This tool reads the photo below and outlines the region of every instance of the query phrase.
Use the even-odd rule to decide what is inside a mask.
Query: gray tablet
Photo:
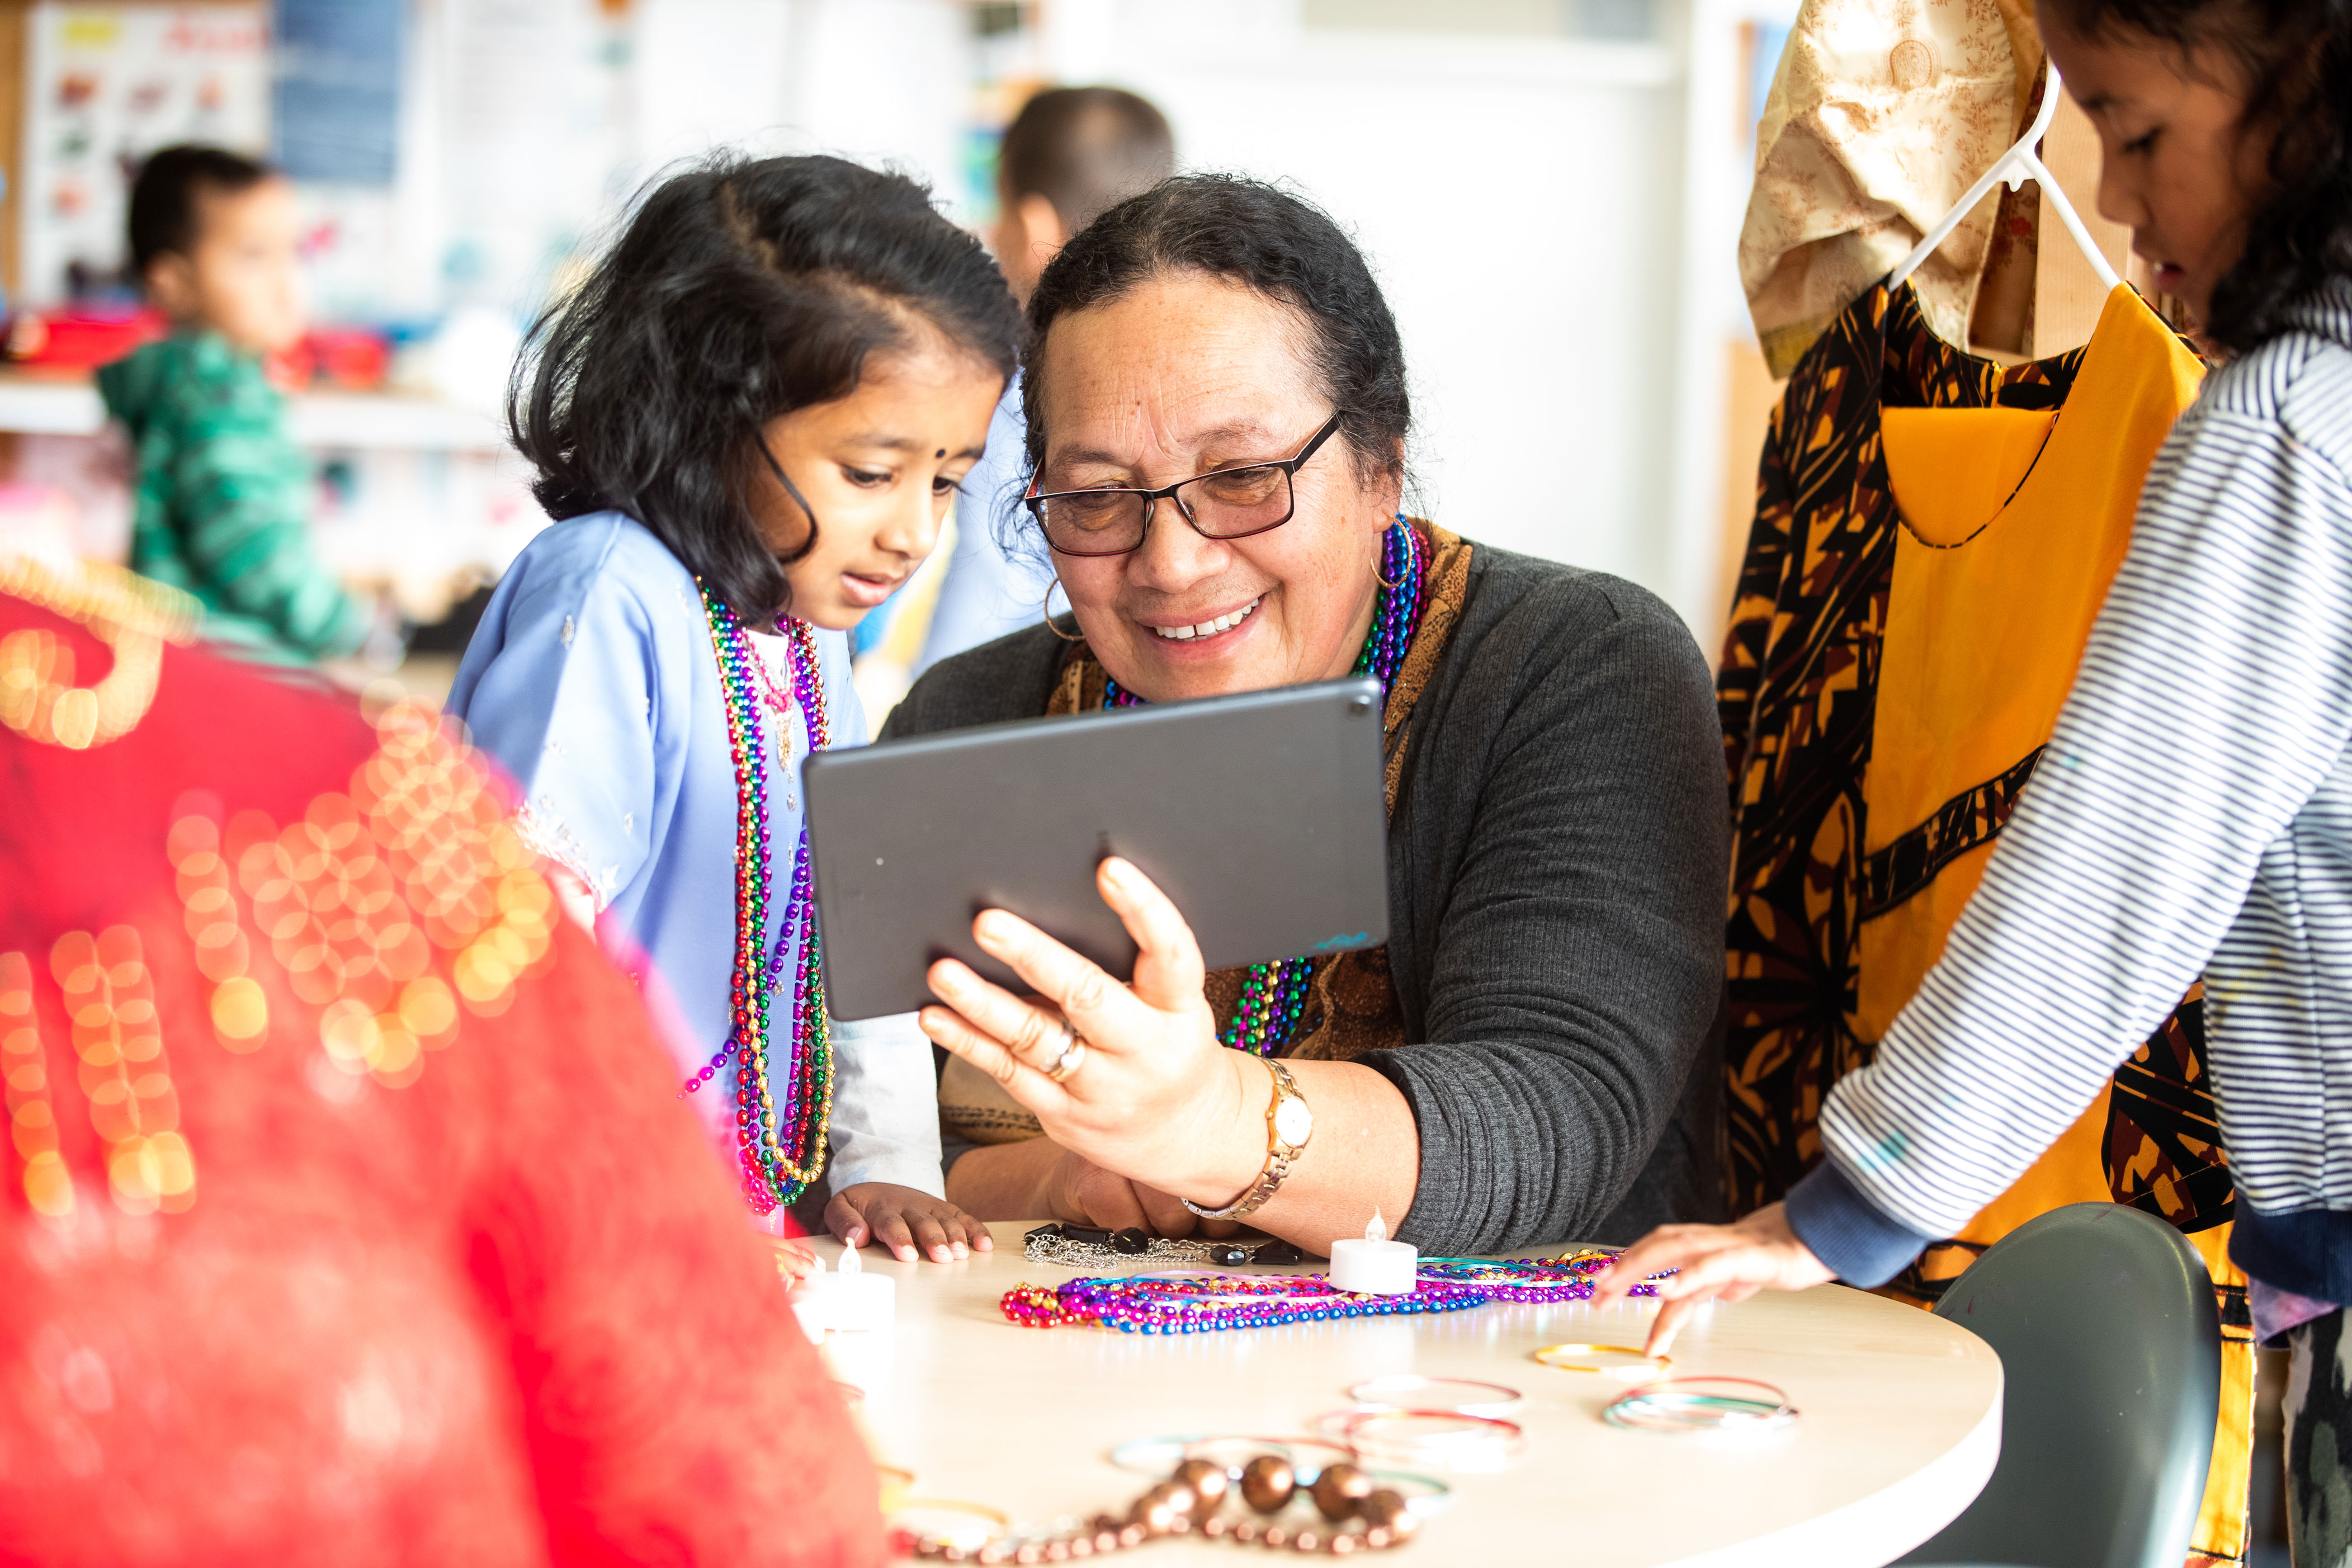
[[[828,1009],[845,1021],[907,1011],[936,1001],[924,978],[929,963],[950,954],[1016,991],[1027,987],[972,943],[974,914],[992,906],[1018,913],[1123,980],[1130,976],[1137,949],[1095,888],[1096,865],[1112,853],[1131,860],[1171,897],[1198,936],[1209,969],[1382,944],[1388,932],[1380,687],[1371,679],[1351,679],[1223,698],[976,728],[818,755],[805,763],[804,779]]]

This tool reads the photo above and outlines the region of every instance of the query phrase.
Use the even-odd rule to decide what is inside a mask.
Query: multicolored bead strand
[[[1005,1294],[1000,1307],[1008,1321],[1024,1327],[1098,1326],[1135,1334],[1191,1334],[1305,1321],[1456,1310],[1483,1304],[1489,1298],[1477,1289],[1443,1284],[1425,1285],[1406,1296],[1360,1296],[1334,1289],[1321,1275],[1292,1277],[1202,1276],[1077,1279],[1051,1289],[1024,1285]]]
[[[1417,1264],[1417,1278],[1423,1283],[1447,1283],[1481,1290],[1497,1301],[1540,1303],[1587,1300],[1592,1293],[1591,1277],[1610,1266],[1616,1255],[1598,1248],[1584,1248],[1552,1258],[1521,1259],[1488,1259],[1453,1258],[1423,1258]],[[1655,1296],[1654,1285],[1646,1281],[1631,1289],[1633,1296]],[[1666,1278],[1665,1272],[1650,1279]]]
[[[1548,1259],[1423,1259],[1414,1291],[1400,1296],[1357,1295],[1332,1288],[1326,1275],[1278,1276],[1187,1272],[1076,1279],[1051,1289],[1023,1284],[1003,1295],[1000,1309],[1008,1321],[1024,1327],[1095,1326],[1146,1334],[1192,1334],[1312,1321],[1456,1310],[1488,1304],[1531,1304],[1587,1300],[1593,1292],[1591,1276],[1609,1265],[1614,1254],[1585,1248]],[[1630,1295],[1654,1298],[1661,1273],[1632,1288]]]
[[[833,1079],[818,931],[813,915],[808,837],[803,824],[774,949],[763,951],[775,891],[767,803],[769,749],[761,710],[763,686],[782,723],[791,720],[748,630],[727,604],[704,585],[701,590],[717,658],[738,792],[737,939],[730,999],[733,1025],[724,1047],[686,1084],[686,1092],[697,1092],[733,1059],[738,1133],[748,1200],[761,1215],[795,1201],[824,1168]],[[793,701],[805,720],[812,752],[830,745],[824,693],[814,631],[806,623],[787,619],[781,624],[792,668]],[[779,1075],[772,1060],[773,1014],[787,962],[794,957],[786,1063]]]
[[[1353,675],[1374,677],[1386,695],[1405,661],[1423,608],[1429,542],[1401,516],[1383,536],[1381,584],[1370,630],[1352,669]],[[1303,1015],[1312,982],[1313,960],[1302,958],[1250,965],[1233,1017],[1219,1036],[1223,1046],[1262,1056],[1276,1056],[1288,1044]],[[1140,706],[1145,700],[1107,679],[1105,708]]]

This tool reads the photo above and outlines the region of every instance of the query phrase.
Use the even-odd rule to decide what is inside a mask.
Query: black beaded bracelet
[[[1130,1258],[1208,1263],[1222,1267],[1297,1264],[1305,1261],[1307,1255],[1294,1244],[1276,1238],[1247,1245],[1229,1239],[1171,1238],[1154,1237],[1136,1226],[1116,1231],[1056,1221],[1035,1228],[1024,1235],[1024,1258],[1081,1268]]]

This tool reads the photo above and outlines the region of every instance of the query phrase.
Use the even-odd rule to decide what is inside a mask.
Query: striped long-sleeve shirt
[[[2209,1056],[2239,1203],[2231,1255],[2258,1281],[2324,1301],[2352,1302],[2352,281],[2341,280],[2297,311],[2292,331],[2220,369],[2167,440],[2146,483],[2131,542],[2045,755],[1937,965],[1885,1036],[1874,1063],[1838,1083],[1822,1118],[1827,1159],[1790,1194],[1790,1222],[1823,1263],[1853,1283],[1882,1283],[1931,1239],[1956,1233],[2073,1123],[2194,981],[2205,977]]]

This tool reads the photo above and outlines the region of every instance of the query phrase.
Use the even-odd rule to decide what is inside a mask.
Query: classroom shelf
[[[289,397],[289,428],[296,442],[311,448],[471,452],[497,452],[507,446],[499,420],[488,413],[418,397],[394,395],[313,392]],[[87,380],[0,373],[0,432],[52,435],[91,435],[101,429],[105,416],[97,391]]]

